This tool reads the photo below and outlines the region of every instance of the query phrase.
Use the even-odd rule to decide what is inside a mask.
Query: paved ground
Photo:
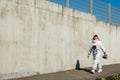
[[[120,73],[120,64],[113,64],[115,65],[111,65],[103,66],[103,72],[99,73],[96,72],[95,74],[92,74],[90,71],[91,68],[84,68],[80,70],[72,70],[60,72],[54,73],[45,74],[41,75],[36,75],[28,77],[15,79],[10,79],[13,80],[94,80],[98,77],[105,77],[111,75]]]

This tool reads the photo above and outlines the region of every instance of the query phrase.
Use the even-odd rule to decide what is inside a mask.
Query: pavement
[[[97,78],[106,77],[111,75],[120,74],[120,64],[113,64],[111,65],[107,65],[103,66],[103,71],[100,73],[97,72],[94,74],[91,73],[91,68],[83,68],[76,70],[71,70],[59,72],[53,73],[43,74],[41,75],[37,74],[39,75],[35,75],[27,77],[22,78],[10,79],[11,80],[95,80]]]

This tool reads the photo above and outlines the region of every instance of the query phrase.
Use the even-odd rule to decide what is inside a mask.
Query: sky
[[[112,5],[116,7],[120,8],[120,0],[101,0],[107,3],[110,2],[111,4]],[[62,1],[58,0],[51,0],[49,1],[58,2],[63,2],[61,3],[65,5],[65,1],[67,0],[60,0]]]
[[[108,2],[112,3],[110,4],[112,5],[120,8],[120,0],[104,0],[102,1]]]

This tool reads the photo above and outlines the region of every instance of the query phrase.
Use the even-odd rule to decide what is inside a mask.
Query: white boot
[[[102,69],[99,69],[98,71],[99,73],[102,72]]]
[[[94,68],[91,72],[94,74],[95,72]]]

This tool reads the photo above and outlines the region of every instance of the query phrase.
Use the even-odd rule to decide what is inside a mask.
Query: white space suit
[[[101,41],[97,40],[93,40],[92,43],[89,48],[88,53],[88,57],[92,52],[93,56],[93,68],[92,72],[94,73],[98,65],[98,70],[99,68],[98,72],[101,72],[102,70],[102,66],[99,60],[100,54],[101,56],[101,51],[105,53],[105,49],[102,44]]]

